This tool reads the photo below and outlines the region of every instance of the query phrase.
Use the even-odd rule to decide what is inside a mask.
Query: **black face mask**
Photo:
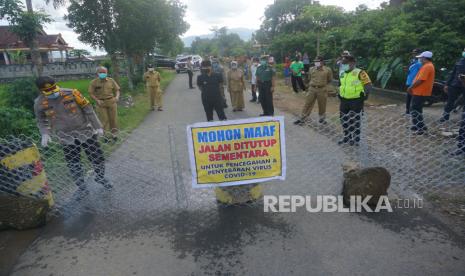
[[[202,75],[206,75],[209,74],[210,70],[211,69],[205,68],[201,68],[201,70],[200,70]]]

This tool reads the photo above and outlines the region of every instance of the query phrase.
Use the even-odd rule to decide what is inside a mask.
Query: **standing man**
[[[201,74],[197,78],[197,85],[201,91],[201,96],[202,102],[206,115],[208,121],[213,121],[213,110],[215,110],[220,121],[222,121],[227,119],[225,115],[223,106],[224,100],[221,94],[220,88],[223,84],[223,75],[213,72],[212,65],[211,61],[207,60],[203,60],[201,64]]]
[[[231,96],[231,103],[233,107],[233,112],[238,111],[243,111],[244,107],[244,95],[243,91],[246,89],[244,78],[244,74],[238,67],[238,63],[234,60],[231,64],[231,69],[227,75],[228,90]]]
[[[150,107],[152,111],[154,111],[156,106],[158,107],[158,111],[162,111],[162,92],[160,88],[161,77],[159,72],[155,71],[153,65],[149,64],[151,65],[148,65],[148,70],[144,73],[143,78],[145,82],[146,86],[147,93],[150,95]]]
[[[259,65],[259,59],[255,57],[253,58],[253,62],[250,68],[251,76],[251,86],[252,100],[251,98],[250,102],[256,102],[257,100],[257,93],[256,95],[257,89],[257,83],[256,72]]]
[[[117,102],[119,101],[120,93],[120,87],[113,79],[108,77],[108,71],[106,67],[101,66],[97,68],[97,78],[91,81],[88,89],[90,96],[94,99],[97,104],[96,110],[98,116],[104,127],[105,131],[111,131],[113,135],[113,139],[116,140],[117,139],[116,135],[118,131],[117,120]]]
[[[291,80],[294,93],[298,93],[299,91],[297,86],[299,86],[301,90],[305,91],[306,90],[302,79],[302,73],[304,69],[304,64],[300,61],[300,57],[296,56],[294,61],[292,62],[290,66],[291,74]]]
[[[412,84],[407,91],[412,94],[411,113],[413,126],[410,128],[415,134],[419,135],[423,135],[427,129],[426,125],[424,124],[423,113],[423,108],[424,102],[426,98],[431,96],[435,77],[435,69],[432,60],[433,53],[429,51],[426,51],[415,57],[420,59],[422,65]]]
[[[257,82],[259,90],[259,100],[261,104],[263,112],[260,116],[274,116],[273,95],[275,87],[275,72],[273,68],[268,64],[268,56],[262,56],[260,60],[260,65],[257,69],[256,74]]]
[[[305,52],[302,59],[304,67],[303,71],[306,73],[309,71],[310,67],[310,60],[309,56],[307,52]]]
[[[341,65],[342,67],[342,61],[344,57],[349,56],[351,55],[349,51],[348,50],[344,50],[341,54],[339,58],[336,61],[336,65],[338,66],[339,70],[339,79],[342,73],[345,73],[342,70]]]
[[[460,124],[459,134],[457,138],[458,143],[457,146],[458,147],[456,151],[451,155],[454,156],[464,156],[465,154],[465,110],[462,110],[462,116]],[[458,76],[463,85],[465,86],[465,74],[462,74]]]
[[[465,74],[465,49],[463,49],[462,56],[455,65],[453,70],[446,83],[444,90],[448,95],[447,102],[444,108],[444,111],[441,119],[440,120],[441,123],[448,121],[450,117],[450,114],[454,108],[457,98],[461,95],[465,96],[465,87],[462,81],[458,76]]]
[[[306,99],[305,105],[302,112],[300,119],[296,120],[294,124],[302,125],[310,114],[316,101],[318,102],[319,116],[319,123],[326,124],[325,118],[327,98],[327,86],[330,85],[333,78],[332,70],[324,65],[324,60],[322,56],[315,57],[314,64],[315,66],[309,69],[309,74],[308,74],[310,83],[309,86],[309,94]]]
[[[411,86],[416,76],[422,65],[422,63],[415,57],[420,54],[420,50],[415,48],[412,52],[412,59],[409,66],[408,70],[408,74],[406,84],[407,88]],[[411,94],[407,92],[406,103],[406,114],[409,115],[410,113],[411,102],[412,96]]]
[[[220,74],[222,77],[222,81],[223,81],[220,86],[220,92],[223,98],[223,107],[226,108],[228,107],[227,102],[225,95],[225,85],[224,81],[226,81],[226,75],[223,67],[220,63],[217,57],[215,57],[217,56],[213,57],[211,61],[211,65],[212,69],[215,74]]]
[[[187,66],[187,70],[189,81],[189,87],[190,89],[194,89],[192,82],[193,76],[193,72],[194,68],[193,67],[192,56],[189,56],[187,61],[186,68]]]
[[[81,162],[81,150],[84,150],[96,174],[95,181],[108,189],[113,187],[105,178],[105,159],[98,140],[98,135],[103,135],[103,131],[102,126],[88,100],[76,89],[68,89],[59,87],[53,78],[44,76],[37,79],[36,84],[41,93],[35,100],[34,105],[34,110],[39,130],[42,136],[41,143],[42,147],[47,147],[49,142],[51,142],[51,136],[55,137],[62,146],[66,162],[74,182],[77,186],[81,198],[89,193],[84,180],[84,173]]]
[[[371,80],[366,72],[356,67],[356,59],[352,56],[345,56],[341,62],[341,69],[343,72],[341,75],[339,93],[338,95],[340,99],[340,118],[343,130],[344,138],[337,143],[340,144],[344,144],[348,143],[351,145],[358,145],[360,141],[361,125],[361,118],[363,114],[364,101],[368,98],[369,93],[371,92],[372,86]]]

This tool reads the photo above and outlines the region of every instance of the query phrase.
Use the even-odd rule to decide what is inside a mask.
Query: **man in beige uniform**
[[[155,71],[153,66],[152,65],[148,65],[148,71],[144,73],[143,78],[145,82],[147,91],[149,93],[150,97],[150,106],[152,110],[155,110],[155,106],[157,106],[159,111],[162,111],[162,93],[160,89],[160,85],[161,77],[159,72]]]
[[[228,90],[231,96],[231,103],[233,107],[233,111],[243,111],[244,107],[244,93],[245,88],[244,75],[242,70],[238,69],[238,63],[234,60],[231,64],[231,70],[227,74],[227,78]]]
[[[102,66],[97,69],[97,75],[98,77],[91,81],[88,90],[91,97],[95,100],[97,104],[96,108],[97,114],[104,127],[105,131],[110,131],[114,134],[116,134],[118,130],[117,121],[117,102],[119,101],[120,93],[120,87],[113,79],[108,77],[107,73],[108,69]]]
[[[318,101],[319,115],[319,122],[324,124],[326,123],[325,118],[328,88],[333,78],[332,70],[328,67],[324,66],[324,61],[323,57],[319,56],[314,59],[315,66],[310,69],[308,74],[309,76],[309,93],[307,96],[305,104],[300,118],[293,123],[300,125],[304,123],[306,118],[310,115],[316,100]]]

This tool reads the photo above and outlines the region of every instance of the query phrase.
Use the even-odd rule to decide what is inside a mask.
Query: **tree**
[[[4,18],[8,20],[12,26],[11,30],[23,41],[27,47],[31,49],[31,55],[33,66],[34,64],[33,71],[34,75],[39,76],[42,74],[43,69],[41,57],[39,50],[38,40],[38,36],[42,30],[43,24],[48,23],[52,21],[48,15],[40,11],[35,13],[33,10],[31,0],[26,0],[26,11],[23,11],[24,7],[20,0],[0,0],[0,18]]]
[[[68,9],[68,15],[64,18],[68,20],[67,26],[71,28],[79,35],[78,39],[85,43],[89,44],[95,48],[104,49],[110,56],[112,62],[113,78],[120,84],[119,71],[119,67],[118,56],[120,47],[118,38],[116,32],[116,16],[114,8],[114,0],[71,0]]]
[[[178,42],[179,36],[187,30],[188,24],[183,20],[186,7],[176,0],[169,1],[163,0],[135,0],[131,1],[121,0],[71,0],[71,4],[68,9],[68,25],[78,34],[81,41],[88,43],[97,48],[105,49],[111,56],[114,69],[113,74],[118,72],[117,54],[124,53],[128,62],[128,74],[129,88],[133,89],[133,76],[135,72],[135,64],[142,68],[143,57],[155,49],[167,48]]]
[[[313,29],[316,33],[316,55],[320,55],[320,49],[321,35],[325,33],[332,28],[340,26],[346,22],[346,17],[342,8],[335,6],[324,6],[317,4],[304,7],[304,11],[300,18],[309,28]]]

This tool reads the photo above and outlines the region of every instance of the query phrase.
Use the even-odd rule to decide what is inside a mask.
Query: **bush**
[[[28,136],[38,132],[34,118],[32,112],[28,110],[20,108],[8,107],[0,107],[0,137],[5,137],[11,135],[17,136],[22,134]]]
[[[4,93],[5,99],[5,104],[9,107],[17,108],[21,109],[22,108],[27,110],[33,112],[34,100],[39,94],[39,90],[37,88],[33,79],[29,78],[30,79],[21,79],[15,81],[7,87],[6,93]]]

